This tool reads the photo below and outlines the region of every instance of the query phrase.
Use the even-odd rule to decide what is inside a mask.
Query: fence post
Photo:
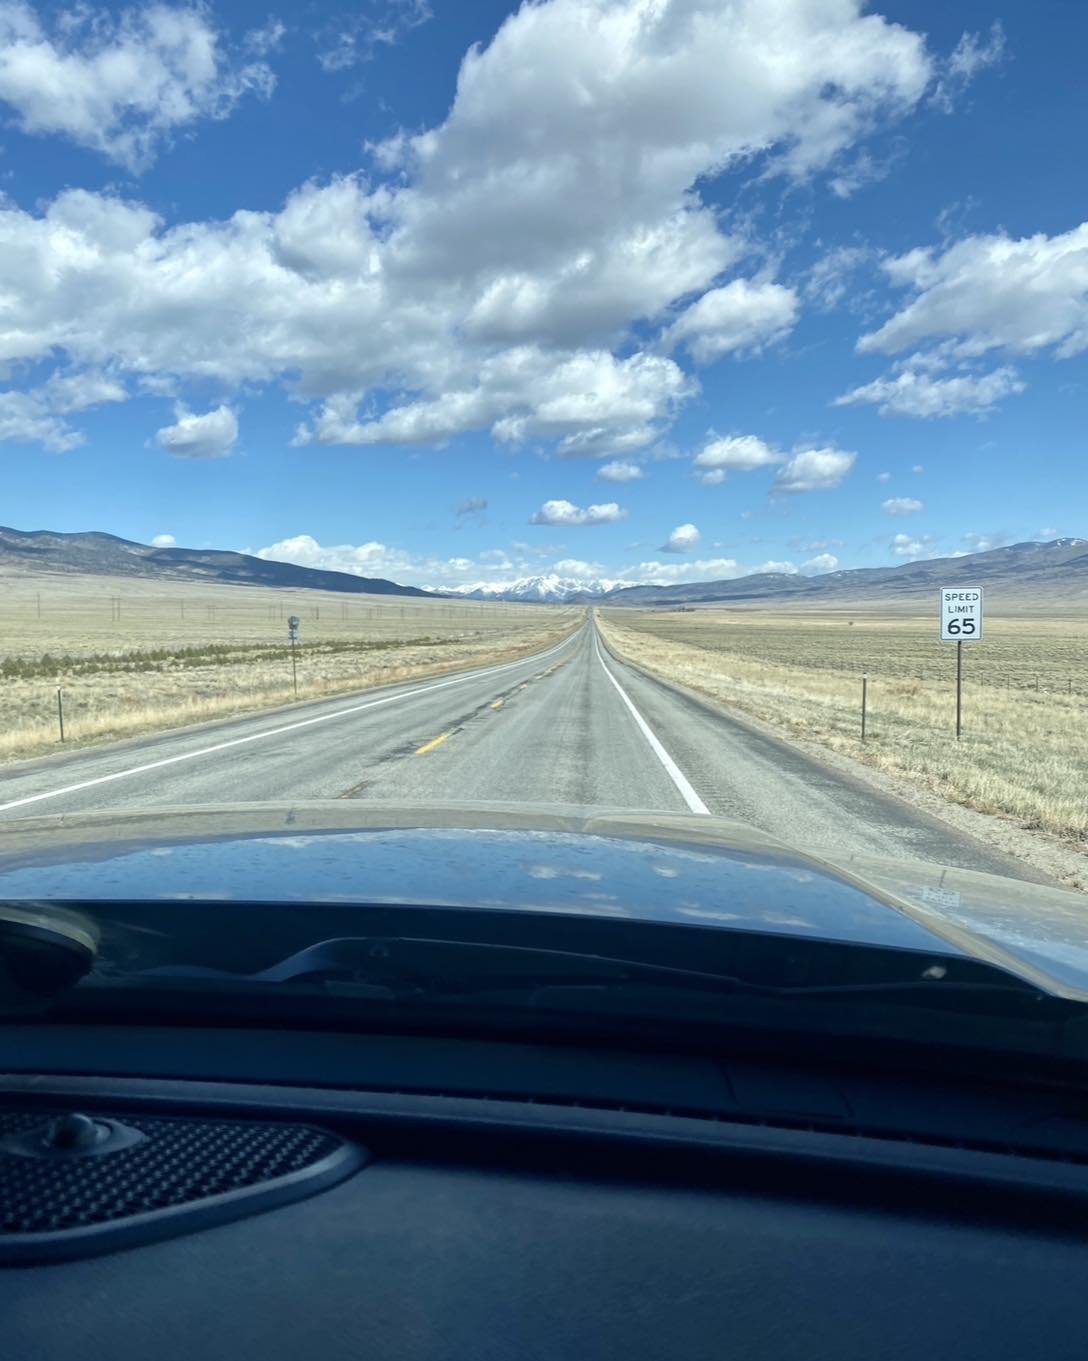
[[[866,742],[867,699],[867,693],[868,677],[867,673],[863,673],[862,680],[861,732],[861,741]]]
[[[62,689],[59,685],[56,690],[57,706],[59,730],[59,740],[63,743],[65,739],[64,720],[62,694]]]

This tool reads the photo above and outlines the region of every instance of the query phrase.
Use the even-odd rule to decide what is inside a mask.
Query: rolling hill
[[[90,574],[113,577],[124,576],[180,581],[323,590],[360,594],[423,597],[433,593],[380,578],[371,578],[268,560],[236,552],[172,547],[157,548],[100,532],[66,533],[47,531],[21,531],[0,526],[0,573]]]
[[[848,569],[811,577],[782,573],[757,574],[730,580],[669,585],[642,585],[617,589],[597,598],[600,604],[648,607],[693,604],[779,605],[896,604],[927,600],[943,586],[980,586],[999,596],[1003,604],[1024,606],[1048,601],[1059,607],[1080,608],[1088,606],[1088,539],[1064,538],[1047,543],[1027,542],[967,555],[912,562],[893,567]]]

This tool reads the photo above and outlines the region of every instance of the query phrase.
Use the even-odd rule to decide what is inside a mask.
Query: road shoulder
[[[953,803],[907,777],[880,771],[839,752],[794,735],[784,728],[732,707],[700,689],[685,685],[630,657],[600,633],[601,644],[623,664],[686,697],[756,735],[776,741],[839,776],[845,776],[876,793],[895,798],[992,849],[1019,860],[1060,886],[1088,893],[1088,864],[1085,856],[1044,833],[1017,825],[1014,821]]]

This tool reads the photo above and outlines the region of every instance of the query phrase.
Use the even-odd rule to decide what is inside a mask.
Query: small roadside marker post
[[[297,673],[297,660],[296,651],[299,638],[299,618],[293,614],[288,620],[288,633],[290,646],[294,697],[298,698]]]
[[[58,686],[56,692],[59,732],[59,740],[63,743],[65,740],[62,688]]]
[[[862,679],[861,729],[861,741],[866,742],[867,693],[868,677],[864,672]]]
[[[963,642],[981,641],[983,634],[983,588],[942,588],[939,594],[940,641],[954,641],[957,645],[956,674],[956,739],[960,740],[962,729],[962,686]]]

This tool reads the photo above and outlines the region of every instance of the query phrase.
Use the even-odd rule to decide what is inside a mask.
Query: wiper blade
[[[313,944],[260,971],[244,974],[201,966],[165,966],[126,976],[125,982],[144,983],[150,980],[239,987],[299,986],[403,1000],[414,996],[433,999],[522,989],[541,1001],[545,992],[568,994],[648,988],[722,995],[749,994],[755,996],[806,999],[941,998],[1043,1000],[1047,995],[1018,979],[997,974],[995,981],[960,980],[950,974],[950,963],[903,951],[904,977],[870,982],[774,984],[748,980],[729,974],[581,952],[427,937],[339,937]]]

